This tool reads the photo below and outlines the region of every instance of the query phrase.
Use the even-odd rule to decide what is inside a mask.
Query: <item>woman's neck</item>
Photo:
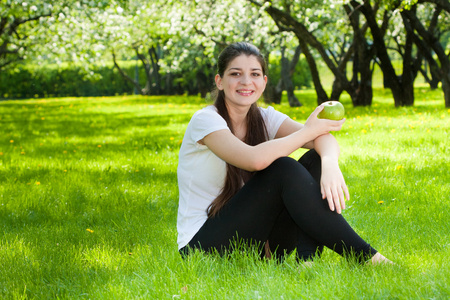
[[[227,105],[228,112],[235,136],[237,136],[239,139],[244,140],[247,130],[247,114],[249,110],[249,108],[241,108],[231,107]]]

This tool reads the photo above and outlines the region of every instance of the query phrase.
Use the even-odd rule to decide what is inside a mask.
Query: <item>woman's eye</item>
[[[255,77],[258,77],[262,75],[259,73],[253,73],[254,78]]]
[[[238,76],[241,74],[237,72],[233,72],[235,73],[232,73],[229,75],[234,76]]]

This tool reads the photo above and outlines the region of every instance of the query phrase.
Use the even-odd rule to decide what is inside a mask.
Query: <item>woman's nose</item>
[[[244,76],[241,76],[241,84],[247,84],[251,83],[251,80],[250,76],[246,75],[242,75]]]

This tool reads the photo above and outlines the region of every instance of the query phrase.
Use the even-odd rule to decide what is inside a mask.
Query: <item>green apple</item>
[[[345,112],[344,106],[338,101],[328,101],[324,103],[323,102],[324,109],[318,114],[318,118],[323,119],[338,120],[342,120],[344,116]]]

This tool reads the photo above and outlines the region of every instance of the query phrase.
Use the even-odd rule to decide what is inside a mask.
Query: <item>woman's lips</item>
[[[255,92],[252,90],[237,90],[237,93],[243,96],[249,96],[253,94]]]

